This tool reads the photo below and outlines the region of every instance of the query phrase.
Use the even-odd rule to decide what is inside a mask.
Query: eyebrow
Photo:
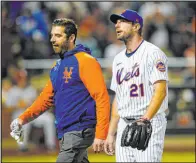
[[[51,33],[49,34],[52,35],[63,35],[59,33],[53,33],[55,34]]]

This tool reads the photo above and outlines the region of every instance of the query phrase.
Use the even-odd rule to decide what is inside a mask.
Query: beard
[[[117,36],[117,39],[126,43],[127,41],[132,39],[133,37],[133,35],[131,34],[123,34],[125,35]]]
[[[64,57],[64,53],[66,53],[67,52],[69,48],[69,44],[67,40],[66,42],[65,42],[60,46],[58,46],[54,47],[53,45],[53,49],[55,54],[58,54],[61,59],[65,58]]]

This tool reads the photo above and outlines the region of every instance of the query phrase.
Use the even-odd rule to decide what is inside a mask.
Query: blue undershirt
[[[131,53],[127,53],[127,51],[126,49],[125,55],[128,57],[132,56],[134,54],[144,41],[143,39],[142,41],[138,47],[132,52]]]

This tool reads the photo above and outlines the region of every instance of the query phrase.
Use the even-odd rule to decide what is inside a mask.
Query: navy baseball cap
[[[131,22],[138,23],[139,23],[142,29],[143,25],[143,19],[136,11],[127,9],[128,10],[123,11],[120,15],[114,14],[111,15],[110,18],[111,21],[116,24],[117,20],[120,19],[124,19]]]

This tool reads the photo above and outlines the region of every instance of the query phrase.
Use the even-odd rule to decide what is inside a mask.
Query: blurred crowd
[[[27,71],[19,69],[15,67],[9,67],[9,74],[10,74],[9,78],[4,78],[2,82],[2,103],[3,111],[9,113],[10,117],[10,119],[6,119],[8,122],[13,120],[17,118],[22,113],[31,105],[38,95],[39,92],[29,83],[29,79],[28,76]],[[33,128],[39,128],[43,129],[43,133],[45,140],[45,146],[47,150],[52,151],[56,149],[56,138],[54,122],[54,117],[51,111],[47,111],[33,121],[23,126],[24,136],[23,143],[18,143],[18,147],[20,151],[24,151],[22,152],[28,151],[29,143],[31,139],[32,131]],[[40,143],[36,139],[38,146]],[[7,127],[9,126],[5,126],[3,127]],[[35,133],[34,136],[35,138]]]
[[[79,27],[77,43],[82,43],[88,45],[92,50],[95,57],[99,58],[108,57],[112,57],[123,48],[123,44],[119,41],[116,40],[116,36],[113,24],[109,20],[110,13],[120,13],[127,8],[135,10],[140,13],[144,20],[143,34],[144,38],[161,48],[168,56],[181,57],[195,57],[195,9],[194,11],[195,2],[43,2],[9,1],[11,2],[2,2],[2,73],[4,78],[7,74],[7,67],[11,64],[15,63],[18,58],[28,59],[55,58],[49,41],[51,25],[54,19],[62,17],[73,18]]]
[[[195,2],[155,2],[137,2],[139,1],[131,2],[59,2],[46,1],[36,2],[14,1],[1,2],[2,8],[2,26],[1,53],[2,93],[2,99],[3,107],[12,110],[13,116],[17,110],[22,111],[31,104],[42,88],[36,89],[30,83],[31,77],[37,78],[34,75],[38,73],[25,70],[21,62],[22,59],[53,59],[59,57],[54,55],[50,42],[50,33],[51,25],[54,19],[64,17],[74,19],[79,28],[76,44],[81,43],[88,46],[92,51],[92,55],[97,58],[112,58],[125,47],[123,43],[117,40],[114,26],[109,20],[110,13],[119,13],[128,8],[138,11],[144,19],[143,36],[145,40],[149,41],[161,48],[168,57],[180,57],[191,58],[192,61],[195,56]],[[182,106],[183,100],[194,101],[195,91],[188,89],[179,93],[179,99],[175,97],[173,103],[175,107]],[[180,71],[184,71],[186,75],[183,79],[187,82],[193,79],[195,83],[195,67],[191,67],[186,69],[180,69]],[[7,100],[12,94],[16,100],[12,107]],[[54,148],[54,142],[48,142],[48,148]],[[170,93],[170,102],[173,96],[177,93],[174,91]],[[191,110],[191,116],[195,114],[195,110]],[[35,95],[32,97],[25,96],[28,94]],[[111,70],[105,71],[106,75]],[[28,90],[31,93],[24,93]],[[19,92],[14,94],[12,91]],[[38,79],[41,83],[41,78]]]

